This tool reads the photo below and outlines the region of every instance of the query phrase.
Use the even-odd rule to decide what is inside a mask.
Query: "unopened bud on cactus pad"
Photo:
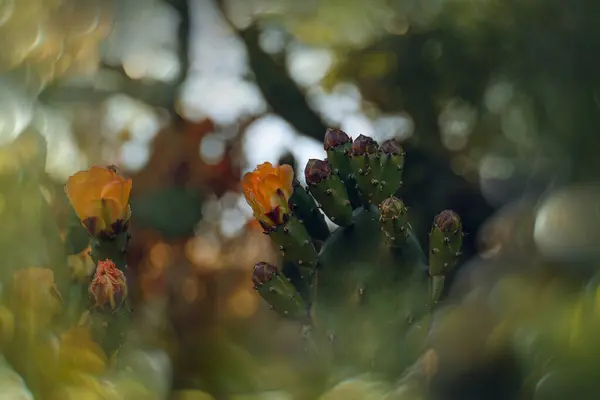
[[[352,155],[356,155],[373,154],[377,152],[378,146],[377,142],[373,139],[367,136],[360,134],[353,142],[351,148]]]
[[[433,226],[430,234],[429,253],[429,273],[432,278],[432,282],[431,292],[433,302],[437,301],[442,292],[444,281],[443,277],[456,265],[460,256],[463,238],[462,226],[460,218],[454,211],[448,210],[444,210],[434,218]]]
[[[401,199],[392,196],[386,199],[379,205],[380,215],[380,221],[381,227],[385,235],[386,241],[391,247],[400,247],[408,237],[410,232],[410,225],[408,221],[408,211]]]
[[[380,146],[381,158],[381,169],[382,169],[378,192],[375,200],[384,199],[395,194],[402,184],[402,175],[404,164],[405,152],[398,142],[394,138],[386,141]]]
[[[381,203],[379,207],[381,214],[382,218],[396,218],[406,215],[407,209],[404,204],[399,198],[393,196],[386,199]]]
[[[277,312],[282,316],[303,321],[307,316],[307,307],[296,289],[289,280],[277,271],[276,267],[266,262],[259,262],[254,266],[252,278],[255,288],[266,302]]]
[[[462,226],[460,218],[454,211],[450,210],[444,210],[434,218],[434,226],[440,230],[445,233],[454,233],[458,232],[462,230]]]
[[[432,229],[430,235],[430,252],[429,257],[430,273],[432,276],[444,274],[456,265],[461,250],[463,236],[460,218],[454,211],[446,210],[435,216]]]
[[[381,144],[380,146],[380,150],[383,154],[388,155],[404,155],[404,151],[403,149],[397,141],[396,139],[389,139]]]
[[[255,264],[253,271],[252,280],[255,286],[258,287],[263,284],[271,280],[278,272],[275,266],[266,262],[259,262]]]
[[[354,174],[349,155],[352,145],[352,139],[346,133],[339,129],[328,129],[325,134],[324,147],[327,153],[327,162],[333,170],[340,178],[343,182],[349,199],[354,209],[360,205],[361,201],[357,189],[357,184],[353,174]]]
[[[305,168],[305,177],[307,184],[317,184],[321,182],[330,176],[332,172],[326,161],[315,159],[310,159],[307,164]]]
[[[311,193],[320,204],[322,209],[329,218],[335,223],[341,226],[346,226],[351,223],[352,215],[352,208],[344,185],[338,175],[334,174],[331,170],[327,162],[316,159],[310,159],[307,164],[305,170],[305,176],[308,187]]]
[[[381,178],[381,163],[378,143],[370,137],[361,135],[354,140],[351,148],[350,157],[351,164],[358,188],[361,194],[362,201],[366,204],[378,204],[379,200],[376,198],[379,191],[379,187]]]
[[[343,130],[331,128],[326,130],[324,141],[324,149],[327,151],[335,147],[344,145],[353,141],[351,139]]]

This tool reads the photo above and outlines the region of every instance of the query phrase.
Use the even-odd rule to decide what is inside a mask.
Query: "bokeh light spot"
[[[235,316],[241,318],[248,318],[255,314],[258,308],[258,303],[259,299],[255,292],[247,289],[240,289],[233,295],[228,299],[228,310]]]

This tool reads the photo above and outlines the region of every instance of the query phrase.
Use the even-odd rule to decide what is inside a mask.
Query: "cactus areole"
[[[427,335],[432,308],[440,299],[446,274],[457,263],[462,243],[462,228],[458,214],[448,210],[442,212],[433,221],[428,252],[424,252],[412,231],[410,211],[396,194],[402,183],[405,153],[395,138],[379,144],[369,136],[359,135],[354,141],[340,129],[327,129],[324,141],[326,159],[309,159],[304,171],[306,189],[293,179],[293,172],[289,166],[276,166],[266,163],[244,177],[242,184],[246,199],[282,257],[282,268],[262,262],[255,264],[252,280],[256,289],[271,308],[282,316],[311,326],[311,343],[319,348],[318,354],[327,358],[328,364],[357,372],[381,372],[397,379],[419,356]],[[326,225],[324,215],[338,227],[331,231]]]

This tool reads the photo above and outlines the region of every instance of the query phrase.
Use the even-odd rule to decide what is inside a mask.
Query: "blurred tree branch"
[[[39,96],[40,102],[50,104],[78,103],[84,98],[88,103],[99,104],[113,95],[121,93],[140,100],[153,107],[163,108],[173,113],[178,118],[176,111],[176,101],[178,92],[181,85],[187,78],[190,64],[189,57],[191,19],[188,0],[165,0],[175,10],[179,17],[179,24],[177,34],[178,47],[177,52],[180,68],[180,72],[177,78],[169,82],[153,81],[130,78],[122,66],[101,65],[99,80],[96,76],[89,86],[64,85],[64,82],[59,82],[46,88]],[[102,87],[92,84],[104,80],[110,82]]]
[[[228,18],[223,0],[215,0],[216,7],[221,13],[223,19],[244,43],[247,51],[250,67],[259,88],[271,110],[287,121],[300,133],[321,141],[327,127],[318,114],[310,107],[303,92],[288,74],[284,65],[261,49],[259,42],[259,27],[254,24],[243,30],[238,29]]]

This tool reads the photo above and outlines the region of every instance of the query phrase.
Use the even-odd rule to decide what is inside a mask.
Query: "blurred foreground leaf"
[[[154,229],[166,237],[184,237],[193,234],[194,228],[197,223],[202,217],[202,199],[199,193],[187,189],[182,187],[167,187],[144,195],[131,200],[131,208],[135,210],[134,217],[135,224],[140,227]]]

